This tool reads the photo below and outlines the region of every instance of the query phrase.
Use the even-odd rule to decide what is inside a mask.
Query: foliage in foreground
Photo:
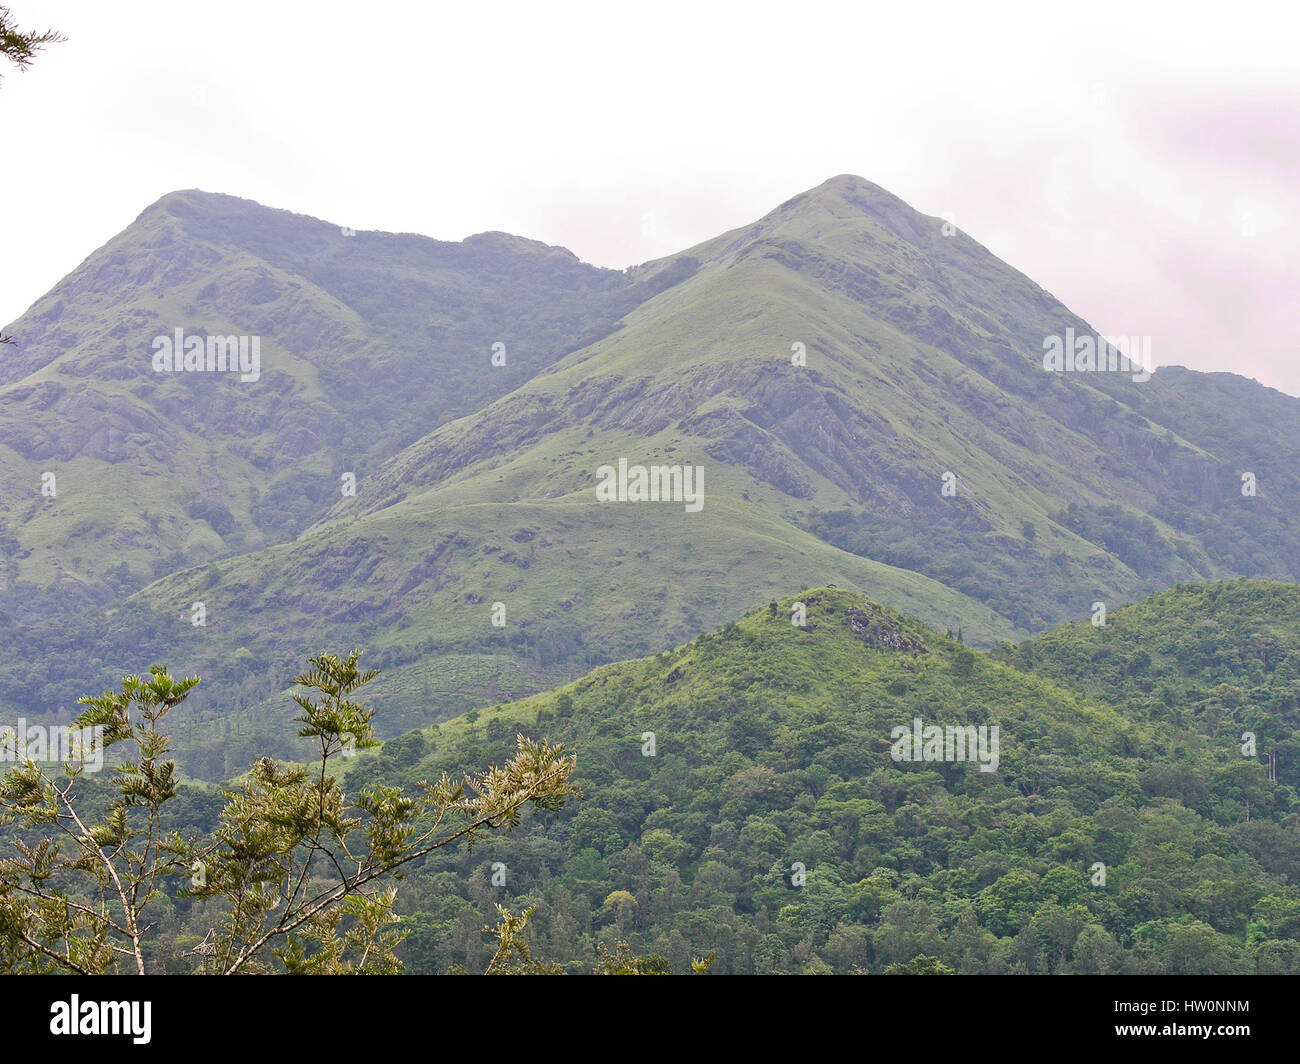
[[[403,868],[462,839],[470,846],[482,833],[516,827],[526,806],[554,812],[578,791],[571,781],[575,761],[556,746],[518,736],[515,755],[503,764],[455,781],[447,772],[408,788],[378,785],[347,798],[331,768],[334,759],[374,745],[371,711],[351,697],[377,674],[358,668],[358,650],[345,658],[320,653],[298,679],[299,735],[311,741],[317,755],[311,767],[284,766],[261,758],[226,800],[212,832],[169,830],[166,818],[178,788],[163,722],[199,681],[194,677],[175,681],[163,666],[123,680],[121,690],[86,699],[77,724],[117,757],[109,787],[94,787],[86,770],[92,759],[84,748],[58,772],[35,760],[21,761],[0,783],[0,825],[14,826],[17,855],[0,860],[0,963],[11,973],[151,971],[148,939],[159,928],[152,915],[168,894],[201,902],[208,933],[191,952],[209,972],[377,973],[401,970],[395,950],[406,934],[392,908]],[[524,924],[503,910],[502,947],[519,940]]]

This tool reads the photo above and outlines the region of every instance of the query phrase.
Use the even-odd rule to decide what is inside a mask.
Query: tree
[[[52,30],[48,30],[43,33],[25,33],[19,30],[8,7],[0,4],[0,55],[10,60],[22,71],[28,67],[38,51],[49,44],[64,42],[66,38]]]
[[[971,650],[963,648],[955,654],[953,666],[955,674],[962,679],[969,679],[973,673],[976,662],[975,654]],[[961,638],[959,629],[959,640]]]
[[[154,667],[148,680],[128,675],[120,691],[78,700],[89,708],[76,720],[86,738],[65,764],[66,782],[55,778],[34,760],[25,760],[0,781],[0,825],[14,824],[53,835],[31,844],[16,838],[19,857],[0,860],[0,938],[10,971],[41,972],[60,970],[92,975],[111,970],[124,958],[138,974],[146,973],[142,942],[145,910],[156,897],[159,877],[178,870],[160,833],[160,808],[175,795],[174,762],[162,760],[170,742],[157,728],[169,712],[183,701],[199,680],[193,677],[174,682],[164,668]],[[134,745],[137,759],[122,758],[113,781],[118,793],[97,823],[82,815],[72,793],[88,768],[101,767],[106,748],[125,742]],[[60,886],[69,873],[82,873],[91,880],[89,888],[74,895]],[[72,852],[64,854],[59,838]],[[14,755],[25,755],[25,743]]]
[[[906,963],[897,963],[887,966],[884,970],[884,974],[891,975],[950,975],[955,974],[953,969],[943,963],[936,958],[926,955],[918,955]]]
[[[22,71],[28,67],[39,50],[49,44],[62,42],[66,39],[52,30],[48,30],[43,33],[24,33],[19,30],[8,7],[0,5],[0,55],[10,60]],[[17,343],[13,337],[0,333],[0,345]]]
[[[615,890],[606,897],[602,908],[612,913],[620,933],[626,933],[629,924],[635,919],[638,906],[636,898],[626,890]]]
[[[413,795],[387,785],[364,790],[349,802],[330,768],[332,759],[375,745],[371,711],[350,697],[378,673],[360,670],[355,649],[346,659],[320,653],[298,679],[299,735],[313,741],[317,754],[314,769],[257,760],[238,792],[228,792],[218,826],[208,839],[161,832],[162,809],[176,794],[173,761],[163,759],[170,743],[159,728],[167,714],[184,700],[199,679],[172,680],[165,667],[154,666],[149,679],[125,677],[121,691],[79,701],[88,707],[76,722],[95,736],[97,754],[116,747],[120,755],[105,811],[96,819],[86,811],[104,805],[104,789],[73,795],[89,761],[66,762],[62,779],[28,759],[0,781],[0,824],[17,823],[37,838],[14,840],[20,856],[0,861],[0,959],[10,971],[146,972],[145,909],[161,895],[169,877],[189,877],[181,897],[209,899],[219,919],[201,945],[205,968],[226,974],[260,971],[319,973],[396,971],[401,967],[393,951],[404,936],[393,911],[394,889],[388,884],[404,866],[463,838],[470,846],[483,831],[515,827],[525,805],[557,811],[578,789],[570,782],[575,763],[560,748],[517,736],[517,754],[506,763],[454,782],[446,773],[434,784],[421,781]],[[503,912],[504,937],[518,928]]]
[[[498,947],[486,971],[490,975],[562,975],[562,969],[534,957],[524,933],[527,925],[535,910],[535,906],[531,906],[518,915],[497,904],[499,920],[498,926],[485,928],[483,932],[497,936]]]
[[[637,956],[625,940],[615,940],[613,951],[609,950],[602,944],[597,947],[600,963],[592,972],[599,975],[674,975],[667,960],[658,954]],[[694,974],[706,974],[716,956],[711,952],[706,958],[691,958],[690,965]]]

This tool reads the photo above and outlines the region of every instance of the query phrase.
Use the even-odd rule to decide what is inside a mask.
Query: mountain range
[[[788,201],[751,225],[625,272],[587,266],[566,250],[495,232],[451,244],[413,235],[368,233],[198,190],[166,195],[4,330],[19,341],[0,360],[0,638],[12,649],[0,671],[0,707],[11,713],[69,715],[73,698],[154,660],[204,676],[178,756],[186,772],[216,780],[246,768],[250,754],[293,749],[283,691],[308,648],[361,645],[385,674],[379,691],[389,735],[567,682],[603,663],[660,652],[803,588],[835,585],[984,648],[1014,643],[1183,582],[1244,578],[1294,581],[1300,573],[1300,532],[1288,518],[1299,493],[1300,401],[1232,374],[1049,371],[1043,361],[1054,339],[1095,336],[1098,331],[970,237],[860,178],[842,175]],[[261,357],[256,381],[221,372],[158,373],[153,355],[179,329],[181,337],[255,337]],[[702,470],[703,504],[601,501],[601,470],[622,465]]]

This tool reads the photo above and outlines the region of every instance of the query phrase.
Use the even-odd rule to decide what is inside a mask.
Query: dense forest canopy
[[[384,918],[393,921],[392,964],[410,972],[481,971],[527,953],[521,970],[689,970],[710,954],[711,972],[1287,973],[1300,971],[1300,827],[1296,684],[1300,661],[1300,587],[1241,581],[1177,587],[1109,615],[1105,625],[1070,624],[1028,642],[981,652],[852,592],[824,587],[772,604],[668,652],[598,668],[556,691],[480,710],[333,760],[329,778],[342,795],[419,793],[422,783],[511,758],[517,734],[571,751],[577,798],[543,804],[510,832],[485,835],[476,846],[441,846],[404,866]],[[199,897],[173,872],[160,899],[143,956],[159,971],[194,971],[196,949],[225,918],[221,897]],[[981,730],[999,738],[996,760],[955,759],[898,758],[898,736],[916,726]],[[208,785],[180,782],[166,808],[165,827],[203,839],[230,827],[222,794]],[[235,789],[275,778],[269,761]]]

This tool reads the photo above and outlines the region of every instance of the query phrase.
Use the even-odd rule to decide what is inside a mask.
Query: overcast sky
[[[587,261],[618,268],[670,253],[755,219],[793,195],[845,171],[876,181],[928,215],[950,214],[956,224],[1106,333],[1151,335],[1154,362],[1241,373],[1300,396],[1300,354],[1292,334],[1300,306],[1296,243],[1300,178],[1300,69],[1296,11],[1280,3],[1200,8],[1185,4],[1049,4],[675,3],[460,3],[123,0],[5,0],[23,29],[56,28],[70,39],[45,51],[25,74],[0,66],[0,187],[4,195],[0,322],[9,322],[162,194],[183,187],[225,192],[361,229],[417,232],[448,240],[495,228],[566,246]]]

